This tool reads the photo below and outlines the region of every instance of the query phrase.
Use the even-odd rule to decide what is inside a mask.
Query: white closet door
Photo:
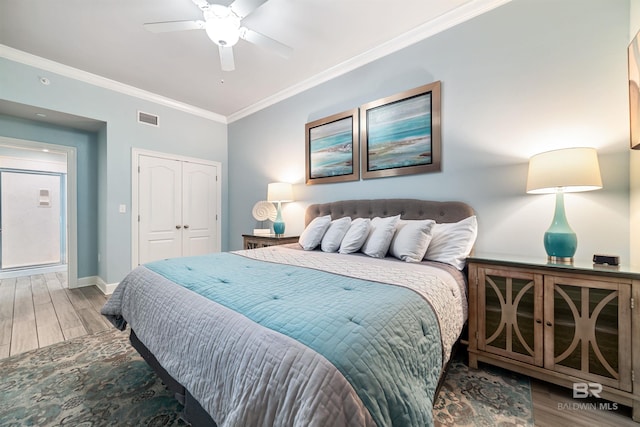
[[[139,205],[139,264],[162,259],[181,256],[182,248],[182,165],[180,161],[148,156],[139,156],[139,178],[138,185]]]
[[[2,220],[2,269],[61,263],[61,234],[60,223],[61,219],[60,176],[40,174],[5,172],[1,172],[2,184],[1,212]]]
[[[217,170],[216,166],[187,162],[183,162],[183,172],[182,177],[183,187],[182,196],[183,229],[182,252],[183,256],[199,255],[218,251],[217,244],[216,227],[217,197],[216,182]]]

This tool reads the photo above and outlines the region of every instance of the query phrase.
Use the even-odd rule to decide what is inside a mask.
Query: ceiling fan
[[[204,29],[211,40],[218,45],[222,71],[233,71],[235,67],[234,57],[232,48],[238,41],[242,39],[274,52],[287,59],[292,52],[292,48],[251,29],[241,26],[241,21],[268,0],[236,0],[228,6],[217,4],[211,4],[206,0],[191,0],[202,10],[204,20],[188,21],[176,21],[149,23],[144,24],[145,29],[154,33]]]

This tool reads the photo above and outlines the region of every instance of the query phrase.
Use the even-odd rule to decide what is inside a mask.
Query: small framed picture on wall
[[[306,184],[317,184],[359,180],[360,176],[359,164],[358,109],[356,108],[305,124],[305,156]]]
[[[639,32],[633,39],[628,47],[628,69],[629,91],[630,130],[630,145],[632,149],[640,149],[640,42],[639,38],[640,34]]]
[[[361,158],[363,179],[433,172],[441,170],[440,94],[440,80],[398,94],[370,102],[360,107],[360,117],[362,152]]]

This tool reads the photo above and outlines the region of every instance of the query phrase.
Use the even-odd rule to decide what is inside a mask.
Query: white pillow
[[[367,238],[369,233],[371,220],[368,218],[355,218],[352,222],[340,245],[339,252],[344,254],[353,253],[359,251]]]
[[[331,215],[325,215],[327,216],[317,217],[311,221],[300,236],[298,241],[304,250],[314,250],[320,243],[331,222]]]
[[[324,235],[321,242],[321,249],[325,252],[335,252],[338,250],[343,239],[350,227],[351,223],[351,217],[344,217],[332,221],[328,229]]]
[[[400,215],[382,218],[378,217],[374,218],[371,222],[371,230],[367,238],[362,247],[362,252],[372,257],[379,258],[384,258],[387,253],[394,234],[396,225],[400,219]]]
[[[400,220],[396,226],[395,234],[390,244],[389,251],[392,256],[407,262],[421,262],[427,250],[429,244],[432,238],[432,229],[435,224],[435,220]]]
[[[437,261],[450,264],[461,270],[464,268],[467,256],[470,254],[477,236],[477,221],[476,216],[471,216],[456,223],[449,223],[435,224],[432,231],[432,239],[428,247],[425,255],[425,259],[433,261]]]

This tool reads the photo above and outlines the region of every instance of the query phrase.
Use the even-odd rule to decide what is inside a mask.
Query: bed
[[[305,212],[305,230],[300,243],[158,261],[135,268],[119,285],[101,311],[120,330],[129,325],[132,344],[184,405],[184,419],[195,426],[432,426],[432,407],[437,387],[467,319],[466,277],[461,270],[475,239],[475,216],[472,208],[462,202],[439,202],[408,199],[354,200],[310,205]],[[442,238],[445,227],[452,237],[446,241],[460,240],[457,224],[466,223],[473,218],[474,226],[466,229],[463,253],[455,266],[435,258],[410,262],[384,254],[399,251],[395,241],[378,255],[325,250],[325,240],[340,224],[349,222],[341,238],[345,244],[356,222],[370,224],[368,240],[385,227],[400,240],[398,229],[431,222],[442,224],[437,245],[435,234],[429,236],[434,247],[446,243]],[[318,234],[322,237],[315,246],[306,247]],[[316,225],[328,220],[329,224],[319,233]]]

